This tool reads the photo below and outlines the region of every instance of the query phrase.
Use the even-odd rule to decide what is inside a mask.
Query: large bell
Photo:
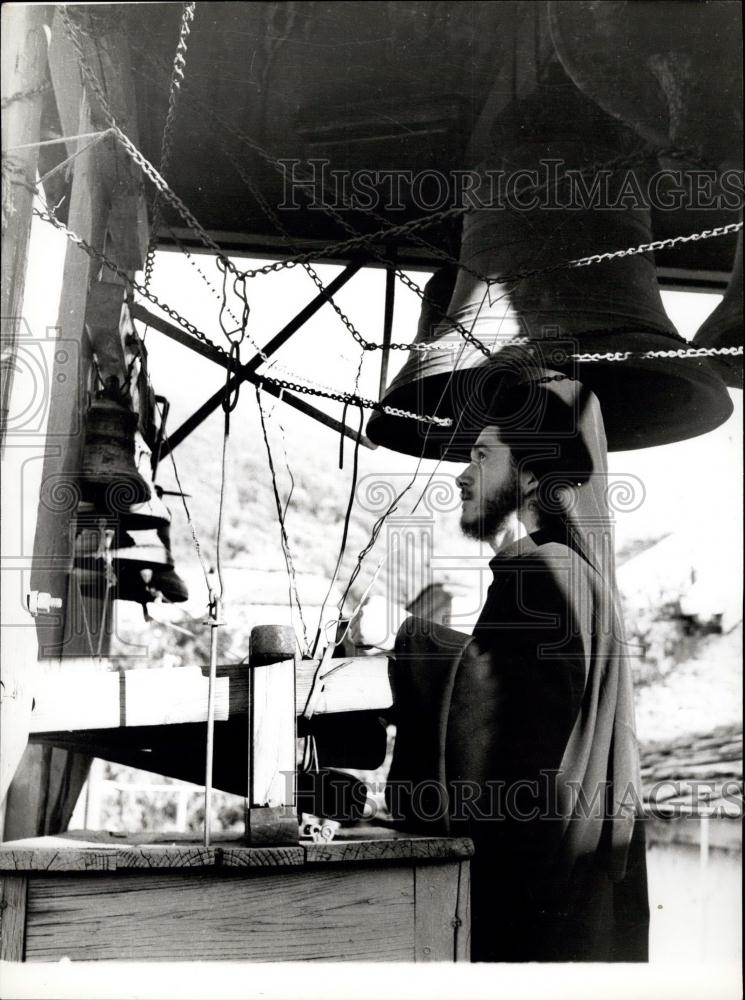
[[[609,113],[629,123],[646,139],[661,147],[672,145],[695,150],[720,168],[742,166],[742,44],[741,5],[721,0],[709,0],[705,3],[631,3],[620,0],[551,0],[548,6],[552,40],[563,65],[577,86]]]
[[[83,499],[114,510],[146,501],[150,495],[150,489],[135,465],[134,436],[138,420],[137,416],[126,404],[125,399],[114,376],[93,402],[87,416],[85,442],[81,467],[81,476]]]
[[[386,406],[452,419],[455,425],[446,429],[378,411],[369,419],[368,436],[375,442],[409,454],[460,460],[472,443],[458,422],[466,406],[483,392],[485,405],[505,372],[520,381],[527,365],[539,365],[580,378],[600,399],[610,449],[622,450],[667,443],[700,434],[722,424],[733,408],[722,381],[705,363],[682,358],[597,360],[587,355],[687,348],[663,310],[652,257],[639,254],[578,268],[550,269],[566,261],[646,243],[652,238],[648,210],[625,206],[626,171],[607,172],[600,205],[574,207],[575,180],[555,182],[523,211],[500,193],[465,214],[457,280],[444,319],[437,323],[435,305],[423,312],[416,342],[450,350],[413,351],[381,401]],[[518,177],[548,161],[559,161],[561,173],[611,161],[629,151],[628,132],[585,99],[562,74],[509,108],[490,128],[490,158],[478,168],[487,192],[491,177]],[[439,295],[447,285],[448,275],[436,275],[426,290]],[[455,322],[478,340],[490,356],[463,338]],[[503,277],[537,270],[541,273],[504,282]]]
[[[733,272],[722,300],[696,333],[694,340],[695,346],[722,348],[743,347],[743,234],[741,229],[738,235],[737,247]],[[709,358],[709,362],[728,385],[739,389],[743,389],[743,355],[736,356],[718,355]]]

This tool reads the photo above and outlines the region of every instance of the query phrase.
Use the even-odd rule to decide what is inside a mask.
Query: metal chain
[[[65,234],[67,238],[94,259],[114,272],[134,291],[138,292],[163,311],[184,329],[211,348],[227,356],[225,349],[212,341],[192,323],[134,279],[115,263],[76,234],[57,218],[49,208],[46,212],[34,207],[33,213]],[[712,356],[742,356],[743,347],[727,347],[721,348],[701,347],[669,350],[579,353],[567,354],[567,358],[586,362],[603,361],[618,362],[636,359],[697,358]],[[425,416],[389,406],[351,394],[328,391],[322,387],[314,387],[294,381],[277,379],[267,375],[262,380],[279,388],[360,405],[396,416],[400,416],[438,425],[450,426],[448,418]],[[515,338],[504,344],[500,344],[500,348],[514,344],[532,344],[531,338]]]
[[[215,299],[222,304],[222,297],[208,277],[196,261],[195,257],[187,246],[181,242],[171,225],[166,222],[166,226],[169,231],[174,242],[180,251],[186,258],[188,262],[196,271]],[[231,309],[229,305],[225,304],[225,309],[236,324],[239,326],[240,322]]]
[[[488,279],[488,284],[503,283],[539,275],[566,268],[577,268],[593,264],[673,246],[695,240],[710,238],[734,232],[742,227],[742,222],[702,232],[650,243],[551,265],[543,268],[519,272],[511,275]],[[216,251],[222,264],[239,279],[252,276],[250,271],[242,272],[227,259],[219,246],[201,226],[180,198],[173,192],[159,173],[118,127],[109,111],[115,135],[130,155],[179,213],[190,228],[199,236],[203,243]],[[424,301],[436,308],[466,342],[477,349],[487,358],[491,356],[489,349],[459,322],[454,320],[411,279],[401,269],[395,269],[394,273],[401,281]],[[321,207],[344,228],[353,234],[353,241],[365,240],[368,247],[376,257],[387,263],[385,254],[369,243],[370,237],[360,237],[348,221],[335,210],[326,205]],[[89,75],[95,79],[85,60],[82,47],[78,42],[77,51]],[[411,344],[389,345],[392,349],[410,350]],[[95,80],[98,97],[101,89]],[[368,343],[359,335],[361,345]],[[264,157],[273,162],[272,158],[264,153]],[[293,265],[289,262],[285,262],[286,268]]]
[[[92,258],[118,275],[132,291],[136,291],[166,313],[171,318],[188,332],[211,348],[228,357],[228,352],[221,346],[212,341],[192,323],[134,279],[124,270],[76,234],[57,218],[48,207],[46,212],[34,207],[33,213],[65,234],[67,238]],[[341,402],[365,407],[435,425],[449,426],[449,418],[442,418],[417,414],[406,410],[385,406],[379,402],[347,393],[332,392],[293,381],[277,379],[266,374],[261,380],[280,389],[292,390],[304,395],[315,395]],[[269,360],[264,353],[263,360]]]
[[[169,93],[169,101],[162,139],[161,147],[160,172],[164,177],[168,175],[173,144],[173,136],[177,103],[184,77],[188,39],[195,13],[196,2],[183,3],[183,8],[178,41],[172,69]],[[153,203],[151,229],[145,264],[145,286],[149,287],[154,266],[159,227],[161,219],[161,203],[157,191]]]
[[[24,91],[18,91],[2,99],[0,103],[0,108],[4,110],[14,103],[20,101],[29,100],[42,95],[50,91],[52,87],[50,82],[46,81]]]

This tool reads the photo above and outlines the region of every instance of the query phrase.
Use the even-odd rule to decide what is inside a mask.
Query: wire
[[[309,652],[309,644],[308,635],[297,588],[296,574],[286,530],[281,501],[278,490],[276,475],[260,394],[260,386],[256,386],[256,395],[262,430],[271,476],[274,497],[280,528],[282,548],[288,575],[290,594],[290,605],[295,601],[302,628],[305,655]]]
[[[346,549],[350,521],[356,493],[358,474],[359,453],[364,421],[364,410],[360,407],[359,416],[359,424],[354,446],[353,459],[353,465],[350,490],[344,521],[340,547],[332,576],[319,613],[319,622],[313,646],[311,655],[315,657],[322,631],[323,617],[326,605],[336,580]]]

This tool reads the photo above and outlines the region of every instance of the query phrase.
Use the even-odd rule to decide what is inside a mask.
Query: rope
[[[172,151],[177,102],[184,76],[188,39],[195,13],[196,2],[183,3],[183,8],[178,41],[172,70],[169,93],[169,102],[161,145],[160,172],[165,177],[168,173]],[[151,229],[145,264],[144,286],[149,287],[154,266],[161,214],[161,203],[157,191],[153,203]]]
[[[47,81],[24,91],[18,91],[2,99],[0,103],[0,108],[4,110],[14,103],[21,101],[30,100],[49,92],[52,88],[51,83]]]

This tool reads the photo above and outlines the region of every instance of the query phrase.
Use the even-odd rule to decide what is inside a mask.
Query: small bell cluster
[[[171,514],[153,480],[152,453],[138,427],[138,417],[131,407],[129,396],[112,377],[92,403],[88,413],[81,473],[82,498],[77,507],[73,576],[83,596],[102,599],[107,596],[144,605],[154,601],[181,602],[188,600],[188,589],[175,570],[170,544]]]

